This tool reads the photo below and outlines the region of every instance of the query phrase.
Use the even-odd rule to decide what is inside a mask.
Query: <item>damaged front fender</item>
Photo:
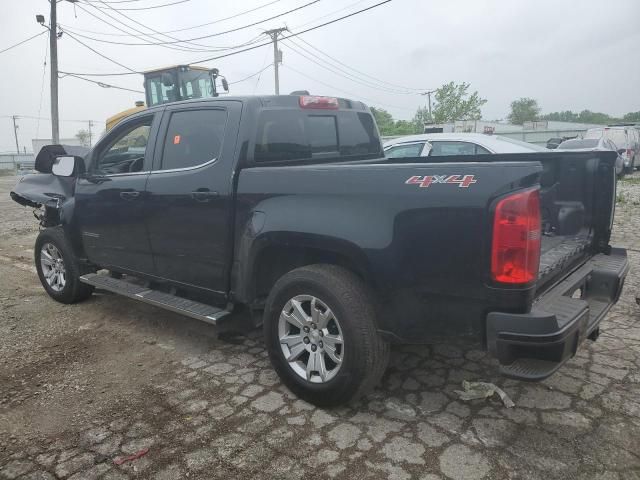
[[[73,198],[75,186],[75,178],[52,175],[52,167],[57,157],[67,155],[77,156],[83,159],[90,151],[85,147],[62,145],[45,145],[35,158],[35,169],[41,173],[22,176],[16,186],[10,193],[11,198],[20,205],[31,207],[38,210],[35,214],[42,226],[48,227],[68,223],[66,220],[71,220],[74,203]]]
[[[42,210],[41,215],[36,215],[42,225],[47,227],[65,223],[65,220],[70,218],[74,203],[73,199],[75,183],[75,178],[69,177],[59,177],[52,174],[39,173],[22,176],[10,194],[11,198],[20,205]]]

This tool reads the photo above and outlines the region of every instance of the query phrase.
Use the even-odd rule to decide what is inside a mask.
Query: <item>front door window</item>
[[[148,117],[134,124],[127,128],[104,150],[99,155],[96,163],[94,167],[94,173],[104,175],[141,172],[143,168],[145,155],[152,123],[152,117]]]

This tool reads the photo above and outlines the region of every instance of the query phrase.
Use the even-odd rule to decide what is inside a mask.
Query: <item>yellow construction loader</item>
[[[134,107],[123,111],[106,119],[106,130],[108,131],[122,119],[132,114],[153,106],[183,100],[201,98],[218,97],[217,81],[219,77],[224,91],[228,93],[228,83],[225,77],[220,75],[218,70],[186,65],[177,65],[144,72],[144,84],[146,103],[141,101],[136,102]]]

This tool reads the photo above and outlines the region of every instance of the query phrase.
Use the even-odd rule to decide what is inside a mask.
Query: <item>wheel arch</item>
[[[373,279],[365,252],[360,247],[344,239],[314,234],[304,234],[296,232],[273,232],[257,237],[244,256],[240,254],[240,258],[246,258],[245,263],[237,265],[235,280],[234,300],[247,304],[261,305],[279,278],[296,268],[316,264],[328,264],[340,266],[354,273],[370,287],[374,287]]]

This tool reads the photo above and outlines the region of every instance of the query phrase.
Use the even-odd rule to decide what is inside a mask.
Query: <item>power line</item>
[[[393,0],[384,0],[382,1],[370,6],[312,27],[281,37],[284,40],[304,34],[346,19],[365,12],[391,2]],[[225,54],[201,59],[185,63],[187,64],[197,64],[228,57],[249,51],[272,44],[270,41],[248,47]],[[62,72],[60,73],[72,73],[76,75],[89,76],[121,76],[134,74],[134,72],[94,73]]]
[[[144,72],[129,72],[107,73],[88,73],[68,72],[59,70],[60,75],[61,74],[69,75],[92,76],[123,76],[139,74]]]
[[[311,20],[291,28],[291,30],[296,30],[300,28],[311,24],[317,21],[330,16],[336,13],[338,13],[354,6],[362,3],[367,0],[359,0],[355,2],[333,11]]]
[[[112,4],[129,3],[141,1],[144,1],[142,0],[120,0],[116,1],[107,1],[106,3]],[[94,1],[92,0],[85,0],[86,2],[91,3]]]
[[[398,109],[401,109],[409,111],[415,111],[412,109],[395,105],[388,104],[362,96],[362,95],[347,91],[331,85],[318,79],[305,74],[287,64],[284,67],[293,71],[304,77],[321,84],[334,90],[340,91],[346,94],[355,99],[361,99],[365,100],[374,106],[376,104]]]
[[[257,43],[257,42],[263,34],[261,34],[241,44],[224,46],[212,46],[206,45],[205,48],[197,48],[182,46],[170,45],[166,45],[159,43],[155,43],[143,44],[146,46],[157,46],[187,52],[201,52],[226,51],[244,47],[245,46]],[[111,44],[124,45],[142,45],[140,44],[129,44],[122,42],[114,42],[106,40],[102,41],[94,37],[80,33],[83,30],[78,30],[72,27],[65,27],[65,31],[73,33],[75,36],[94,41]],[[150,34],[144,33],[140,35],[132,34],[127,35],[144,40],[148,40],[143,37],[149,37],[154,40],[156,39]],[[125,31],[109,23],[101,19],[104,22],[121,31]]]
[[[149,6],[145,7],[131,8],[117,7],[119,11],[122,10],[132,11],[137,10],[148,10],[166,7],[184,3],[191,1],[192,0],[180,0],[165,4]],[[107,4],[114,2],[100,2]],[[105,7],[100,7],[93,5],[97,8],[103,8]],[[85,4],[91,5],[90,1]]]
[[[48,32],[44,29],[43,31],[24,40],[20,42],[10,46],[2,50],[0,50],[0,53],[3,53],[23,44],[37,37],[46,33]]]
[[[240,83],[259,75],[272,66],[273,65],[269,64],[253,74],[246,77],[240,80],[232,81],[234,82],[229,82],[229,85]]]
[[[163,34],[174,33],[189,30],[191,30],[219,23],[253,12],[283,0],[272,0],[272,1],[254,8],[237,13],[228,17],[205,23],[189,27],[181,28],[162,32]],[[131,36],[136,36],[127,33],[119,34],[79,29],[74,27],[76,31],[114,37]],[[121,3],[119,2],[102,2],[105,3]],[[140,1],[138,0],[125,0],[128,1]],[[359,3],[365,0],[360,0]]]
[[[117,30],[131,36],[145,40],[148,37],[155,41],[156,40],[152,35],[130,26],[117,18],[102,10],[97,10],[100,14],[105,16],[131,30],[142,35],[133,34],[111,23],[100,16],[96,15],[90,11],[79,5],[78,7],[84,12]],[[183,51],[194,51],[191,47],[191,49],[181,46],[173,46],[165,45],[164,48]],[[84,35],[76,34],[80,37]],[[93,38],[84,36],[85,38]]]
[[[166,45],[171,45],[190,42],[219,36],[235,32],[261,24],[307,7],[320,2],[320,0],[313,0],[305,4],[278,14],[255,22],[231,29],[213,34],[206,35],[185,39],[176,39],[172,41],[167,41],[152,43],[140,43],[120,42],[116,41],[93,38],[91,39],[98,42],[132,46]],[[148,33],[144,35],[150,36]],[[196,64],[200,62],[192,62]],[[160,34],[162,32],[156,32]]]
[[[142,73],[137,71],[125,65],[99,52],[73,36],[67,32],[67,36],[68,36],[77,42],[93,52],[103,58],[128,70],[133,73]]]
[[[373,9],[392,1],[393,0],[383,0],[383,1],[343,16],[303,30],[296,33],[294,33],[281,37],[282,40],[297,36],[337,22],[365,12]],[[272,42],[268,42],[250,47],[234,52],[214,57],[207,58],[191,62],[189,64],[196,64],[227,57],[230,56],[248,51],[267,45],[271,45]]]
[[[259,74],[256,80],[256,82],[253,88],[252,93],[253,94],[255,94],[256,91],[258,86],[261,79],[261,74]],[[264,59],[263,60],[262,64],[262,68],[265,69],[267,63],[268,55],[268,51],[265,51]]]
[[[412,92],[402,91],[392,89],[375,84],[370,81],[358,77],[345,69],[330,63],[322,63],[311,57],[292,47],[291,44],[295,45],[299,48],[311,55],[315,55],[311,51],[296,43],[293,43],[293,39],[289,39],[288,43],[284,46],[292,51],[308,60],[312,63],[337,75],[364,86],[370,88],[388,93],[405,95],[410,94],[412,95],[417,93]]]
[[[21,119],[38,120],[48,120],[46,121],[52,120],[48,117],[45,117],[25,115],[21,115],[17,114],[16,117]],[[62,119],[61,122],[78,123],[85,123],[90,120],[85,119],[81,120],[71,119]],[[10,115],[1,115],[0,118],[8,118],[10,119],[14,116]],[[100,122],[97,120],[91,120],[95,122]]]
[[[123,87],[102,82],[92,80],[78,75],[72,74],[64,74],[59,78],[63,78],[67,76],[75,78],[89,82],[97,85],[103,88],[112,88],[142,94],[146,93],[144,91],[136,90]]]
[[[205,45],[193,43],[188,40],[184,41],[176,37],[171,36],[167,34],[164,34],[126,15],[120,11],[111,6],[107,4],[102,0],[97,0],[101,3],[119,15],[123,17],[129,21],[134,23],[156,34],[170,39],[176,43],[186,43],[200,48],[204,47],[208,47]],[[152,39],[154,44],[160,45],[161,44],[165,45],[169,43],[167,43],[158,41],[150,34],[141,31],[127,25],[131,29],[140,33],[144,34]],[[181,46],[184,48],[188,48],[193,49],[193,47],[189,47]],[[97,10],[104,13],[104,10]],[[93,7],[97,9],[96,5]],[[124,26],[124,23],[120,21]]]
[[[407,87],[395,84],[382,80],[377,77],[370,75],[355,68],[333,57],[312,45],[307,41],[302,38],[296,39],[299,40],[326,57],[343,66],[359,74],[372,79],[380,83],[385,84],[391,87],[397,88],[408,91],[413,91],[416,93],[421,92],[425,89],[418,89],[410,87]]]
[[[45,48],[45,53],[43,63],[43,69],[41,83],[41,89],[39,103],[38,113],[38,117],[40,116],[44,94],[45,79],[47,62],[47,57],[49,45],[49,40],[47,40]],[[40,136],[39,135],[40,120],[38,120],[36,127],[36,137]]]

